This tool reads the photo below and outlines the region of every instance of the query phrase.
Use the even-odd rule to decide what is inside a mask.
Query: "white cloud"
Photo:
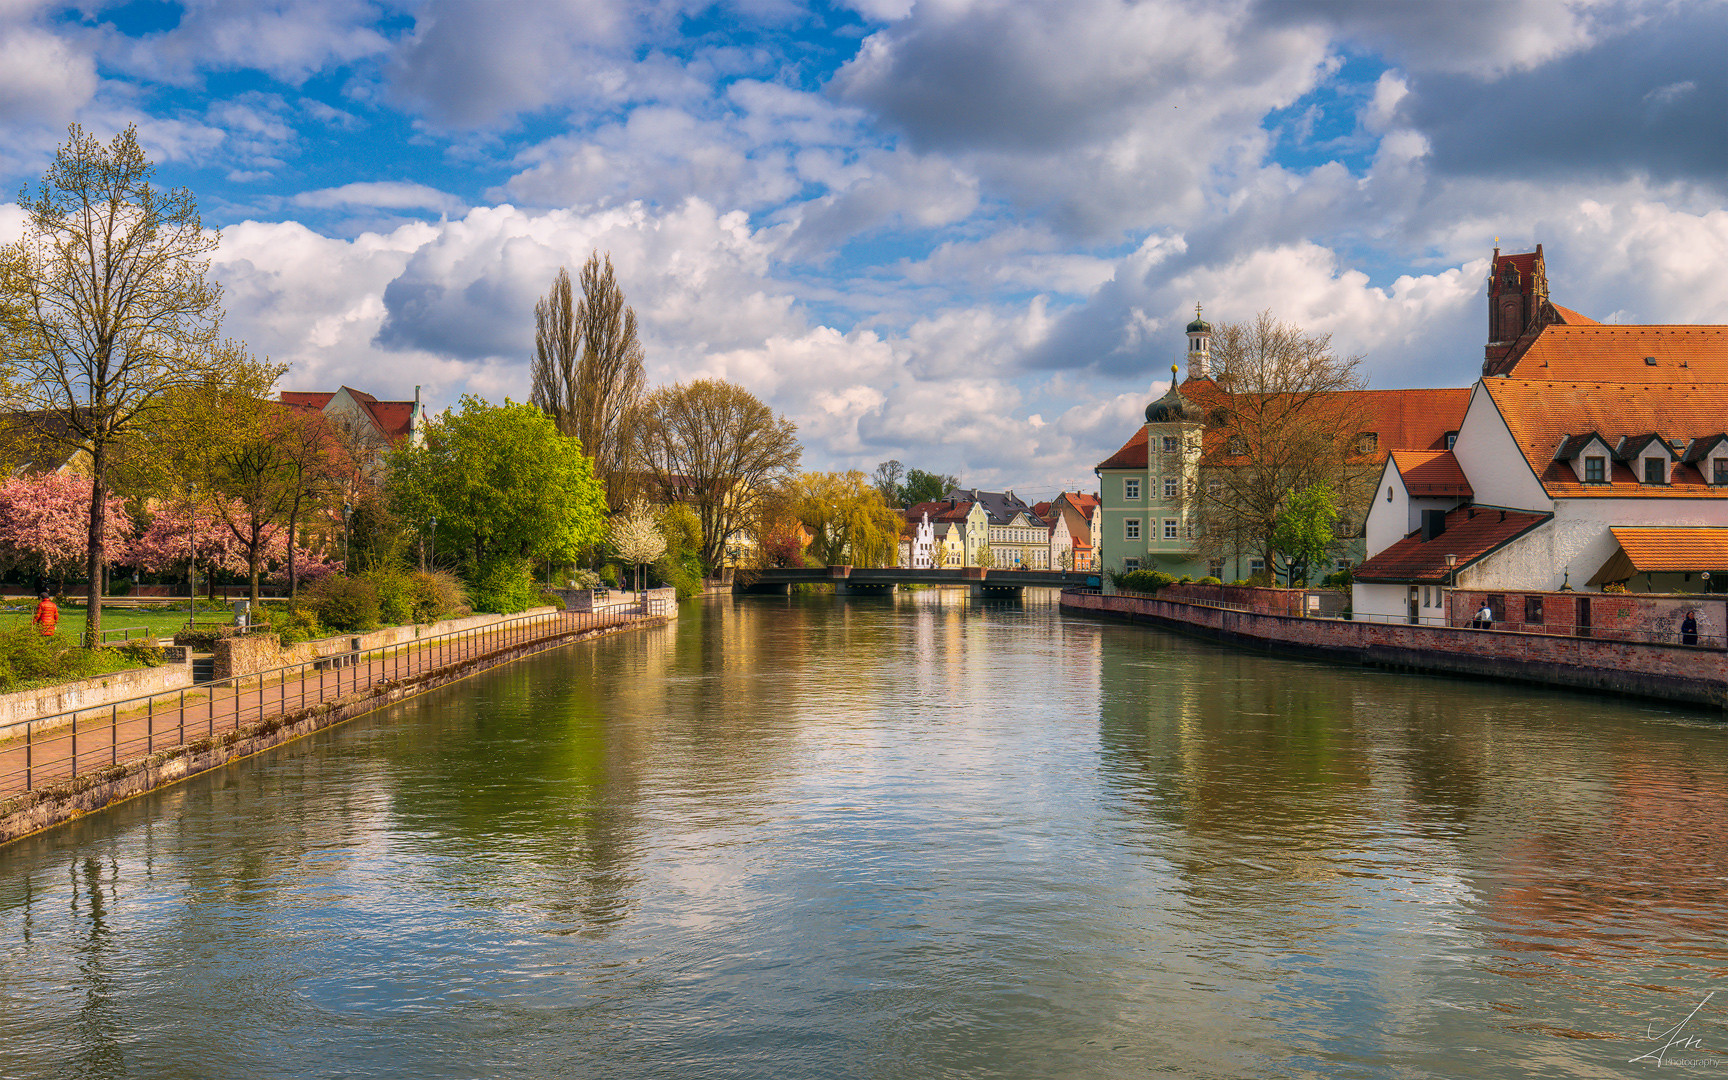
[[[336,187],[304,192],[292,197],[294,205],[313,208],[363,207],[386,209],[425,209],[450,214],[459,214],[466,210],[466,204],[459,198],[422,184],[396,181],[352,182]]]

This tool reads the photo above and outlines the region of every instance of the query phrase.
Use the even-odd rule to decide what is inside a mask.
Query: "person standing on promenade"
[[[1472,621],[1472,626],[1478,629],[1487,630],[1492,628],[1493,616],[1492,610],[1486,598]]]
[[[41,636],[48,637],[54,636],[60,610],[44,589],[38,592],[38,602],[32,620],[33,624],[38,625]]]
[[[1684,645],[1696,645],[1698,641],[1698,635],[1695,611],[1688,610],[1680,627],[1680,643]]]

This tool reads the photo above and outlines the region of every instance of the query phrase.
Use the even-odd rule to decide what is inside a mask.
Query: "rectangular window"
[[[1207,494],[1209,498],[1216,499],[1222,497],[1222,484],[1221,480],[1215,478],[1207,480]]]
[[[1223,559],[1213,559],[1208,561],[1208,575],[1217,578],[1221,578],[1223,573],[1224,563]]]
[[[1335,561],[1335,571],[1341,571],[1349,570],[1352,564],[1350,558],[1340,558]]]
[[[1140,487],[1141,482],[1138,478],[1124,479],[1124,498],[1128,501],[1137,501],[1141,498]]]
[[[1141,537],[1141,519],[1126,519],[1124,523],[1124,536],[1126,540],[1139,540]]]
[[[1250,577],[1257,577],[1265,573],[1265,563],[1263,559],[1258,558],[1250,559]]]
[[[1525,623],[1531,625],[1542,625],[1544,621],[1543,596],[1525,596]]]
[[[1664,484],[1666,480],[1666,460],[1661,458],[1652,457],[1644,459],[1644,483],[1649,484]]]
[[[1490,595],[1485,597],[1490,609],[1493,621],[1501,624],[1506,618],[1506,608],[1504,595]]]
[[[1163,453],[1176,453],[1178,449],[1178,440],[1176,436],[1170,435],[1162,436],[1161,445]]]
[[[1358,454],[1368,454],[1373,453],[1377,450],[1378,442],[1377,432],[1365,432],[1358,435],[1357,448]]]
[[[1179,539],[1179,526],[1178,519],[1164,519],[1163,524],[1163,539]]]
[[[1589,483],[1601,483],[1606,481],[1606,458],[1602,456],[1587,456],[1585,460],[1585,481]]]
[[[1166,500],[1172,500],[1178,497],[1178,482],[1176,478],[1170,477],[1166,477],[1163,481],[1163,498]]]
[[[1129,557],[1124,559],[1124,567],[1125,571],[1132,572],[1139,570],[1141,567],[1141,559],[1134,557]]]
[[[1447,450],[1451,450],[1454,448],[1458,434],[1458,431],[1448,431],[1445,437],[1445,445]]]
[[[1713,459],[1713,483],[1717,485],[1728,485],[1728,458],[1720,458]]]

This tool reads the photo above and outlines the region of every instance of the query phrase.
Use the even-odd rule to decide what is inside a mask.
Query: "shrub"
[[[1217,577],[1208,575],[1197,580],[1194,584],[1217,586],[1222,584],[1221,580]]]
[[[575,570],[568,576],[568,584],[571,589],[582,590],[594,589],[601,584],[601,576],[591,570]]]
[[[504,614],[522,611],[537,604],[540,588],[533,579],[527,560],[507,558],[498,558],[485,565],[478,574],[471,593],[474,610]]]
[[[177,630],[173,637],[173,644],[190,647],[196,651],[210,651],[218,640],[234,637],[238,632],[237,628],[230,626],[221,627],[206,627],[190,630]]]
[[[379,619],[385,625],[400,625],[416,621],[414,615],[413,588],[407,574],[392,568],[376,568],[361,575],[361,579],[370,584],[377,593],[379,609]]]
[[[308,603],[320,623],[338,633],[364,632],[378,627],[380,616],[379,598],[373,585],[364,579],[342,575],[331,575],[308,591]]]
[[[328,635],[320,623],[315,612],[307,606],[297,604],[287,609],[265,609],[260,624],[279,635],[282,644],[287,645],[320,638]]]
[[[414,621],[419,622],[431,622],[442,618],[463,616],[471,613],[467,592],[459,578],[447,571],[413,572],[408,577],[411,592]]]
[[[1154,594],[1176,581],[1172,576],[1161,571],[1143,569],[1132,571],[1111,571],[1110,576],[1113,584],[1118,590]]]
[[[100,650],[86,650],[77,646],[75,636],[43,637],[34,626],[27,624],[0,632],[0,693],[27,683],[46,683],[79,679],[96,673],[105,666]]]
[[[1353,583],[1353,570],[1349,567],[1328,575],[1322,580],[1322,585],[1329,588],[1350,589]]]
[[[133,664],[144,666],[159,666],[163,661],[165,653],[162,647],[140,640],[122,643],[108,648],[111,652]]]
[[[599,575],[600,579],[605,585],[615,588],[619,586],[619,574],[617,566],[612,563],[608,563],[601,567]]]

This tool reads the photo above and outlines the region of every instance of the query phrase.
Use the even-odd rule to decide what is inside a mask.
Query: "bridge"
[[[792,586],[802,584],[832,584],[837,595],[880,595],[889,593],[902,584],[967,586],[975,598],[1019,596],[1026,588],[1098,587],[1100,576],[1094,573],[1049,570],[966,568],[930,569],[904,568],[859,568],[848,566],[832,566],[820,568],[774,568],[755,571],[747,582],[741,580],[735,587],[738,592],[788,594]]]

